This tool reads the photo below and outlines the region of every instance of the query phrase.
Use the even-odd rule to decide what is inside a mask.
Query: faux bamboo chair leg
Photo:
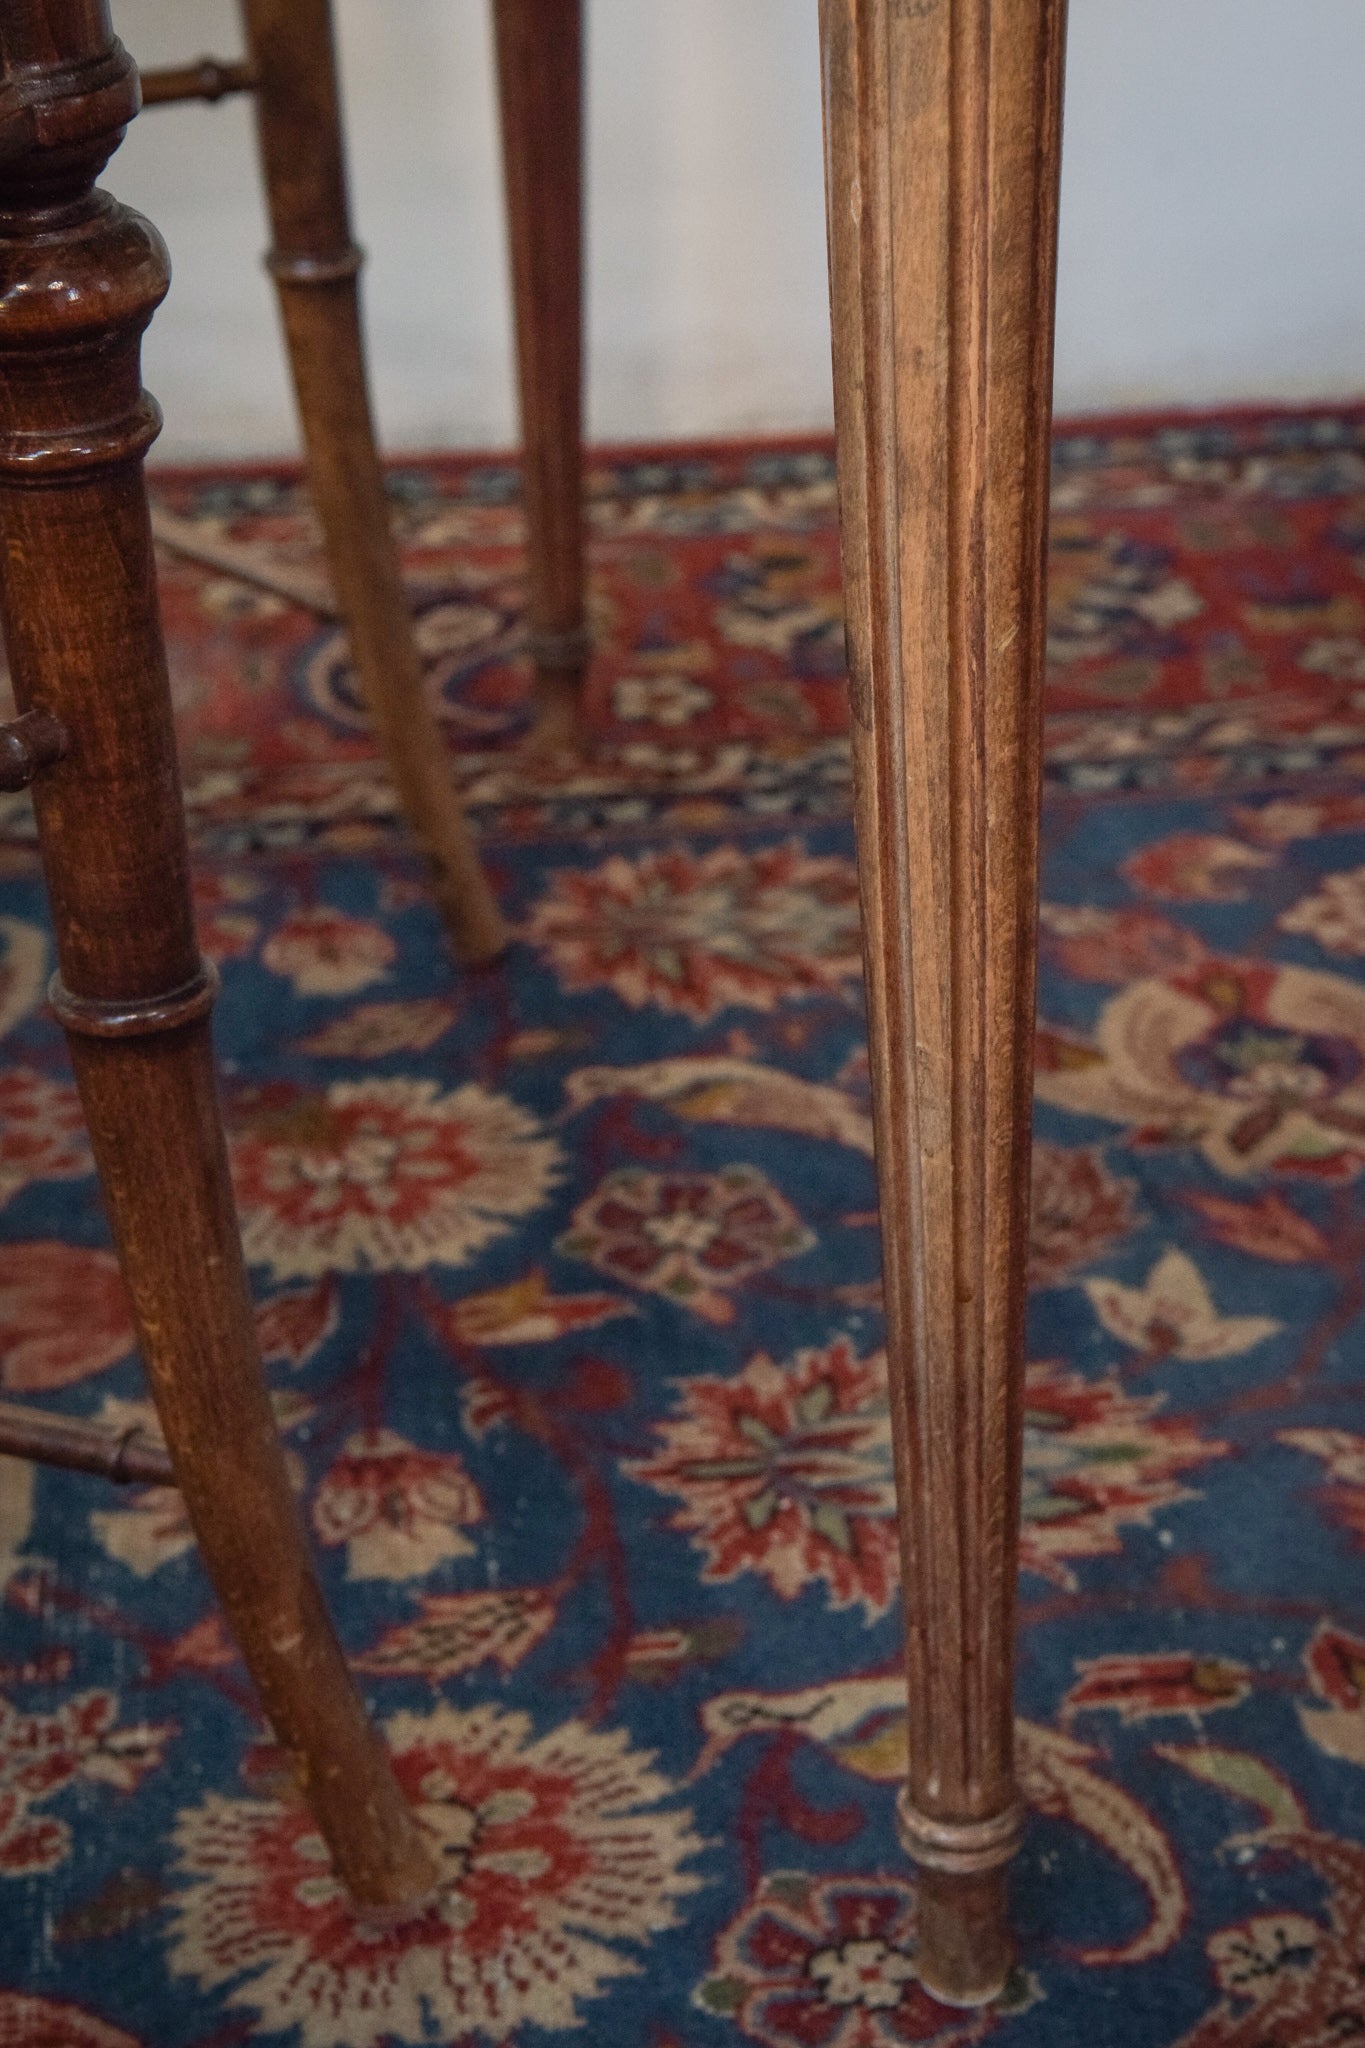
[[[573,751],[581,742],[581,698],[591,650],[586,611],[582,438],[582,57],[581,0],[493,0],[517,346],[528,540],[530,641],[538,705],[533,747],[547,753]]]
[[[1033,1011],[1046,498],[1064,0],[821,0],[839,464],[872,1062],[906,1608],[910,1760],[899,1811],[903,1844],[920,1867],[920,1968],[926,1986],[953,2004],[984,2003],[1000,1990],[1011,1958],[1004,1879],[1020,1826],[1012,1763],[1012,1636],[1017,1551]]]
[[[491,959],[506,947],[507,932],[488,885],[452,780],[442,736],[425,695],[419,655],[402,586],[371,417],[359,309],[358,274],[362,259],[351,235],[329,0],[242,0],[243,20],[254,74],[257,136],[274,243],[268,261],[276,284],[314,496],[359,678],[409,824],[429,860],[437,898],[458,956],[471,963]]]
[[[60,964],[52,1001],[67,1033],[107,1205],[158,1410],[202,1554],[273,1724],[355,1900],[384,1915],[412,1908],[432,1891],[435,1875],[427,1850],[349,1678],[314,1576],[260,1372],[213,1076],[208,1017],[214,986],[194,944],[182,813],[141,461],[160,416],[140,387],[139,340],[169,280],[164,245],[146,222],[91,187],[137,105],[134,70],[112,34],[103,0],[3,0],[0,22],[0,602],[20,713],[44,712],[65,730],[64,752],[38,769],[34,794]]]

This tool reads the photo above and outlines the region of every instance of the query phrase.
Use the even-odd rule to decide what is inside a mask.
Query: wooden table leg
[[[368,396],[358,291],[361,254],[351,236],[330,0],[241,0],[253,71],[258,141],[273,236],[269,265],[277,289],[312,487],[357,673],[410,829],[428,858],[435,894],[458,958],[486,962],[504,950],[508,938],[457,795],[443,738],[427,699],[410,613],[402,585]]]
[[[60,961],[52,998],[68,1037],[106,1201],[163,1430],[206,1565],[283,1746],[356,1901],[385,1915],[415,1907],[436,1881],[430,1857],[348,1675],[315,1579],[260,1369],[215,1088],[208,1022],[214,985],[194,942],[181,802],[141,461],[160,416],[140,387],[139,338],[169,281],[165,249],[152,227],[91,186],[137,105],[134,69],[111,33],[105,0],[0,0],[0,59],[8,101],[0,104],[0,602],[20,713],[45,712],[66,730],[66,751],[38,773],[34,797]]]
[[[581,741],[581,695],[591,652],[586,613],[582,439],[582,0],[493,0],[517,344],[528,544],[530,643],[538,705],[533,748],[548,754],[574,750]]]
[[[840,485],[872,1067],[905,1593],[911,1760],[899,1811],[903,1843],[920,1868],[920,1963],[925,1986],[952,2004],[984,2003],[1000,1991],[1011,1959],[1005,1872],[1020,1830],[1012,1760],[1012,1649],[1021,1445],[1021,1385],[1028,1200],[1045,541],[1064,0],[821,0]]]

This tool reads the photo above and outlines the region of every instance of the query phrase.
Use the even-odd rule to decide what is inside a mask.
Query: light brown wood
[[[370,411],[358,298],[359,251],[351,237],[329,0],[243,0],[243,15],[256,89],[257,133],[273,237],[269,266],[276,284],[314,496],[355,666],[406,817],[430,864],[434,890],[458,956],[472,963],[493,959],[508,939],[456,792],[439,727],[425,694],[421,665],[401,580]]]
[[[921,1867],[921,1972],[927,1987],[952,2004],[984,2003],[1000,1991],[1010,1958],[1003,1875],[1020,1827],[1012,1757],[1013,1614],[1017,1553],[1034,979],[1045,529],[1064,0],[821,0],[840,489],[874,1102],[905,1591],[911,1763],[899,1810],[903,1843]]]
[[[164,1436],[204,1560],[273,1725],[355,1900],[378,1915],[414,1910],[430,1894],[435,1869],[349,1676],[323,1606],[261,1373],[215,1088],[208,1018],[215,986],[194,941],[184,826],[141,459],[159,428],[159,411],[140,388],[140,335],[168,286],[167,252],[152,227],[92,186],[137,104],[135,70],[111,33],[104,0],[5,0],[0,7],[0,76],[34,112],[33,140],[0,169],[0,604],[19,714],[48,713],[67,742],[36,774],[34,799],[59,961],[51,996],[69,1042],[100,1180]]]
[[[531,746],[540,753],[572,753],[584,745],[581,696],[591,653],[586,611],[582,439],[582,0],[493,0],[524,453],[524,490],[528,539],[529,645],[535,678],[537,718]]]
[[[152,532],[157,543],[170,552],[311,610],[319,617],[339,620],[342,611],[328,578],[307,569],[282,563],[274,556],[245,543],[207,534],[199,521],[176,514],[163,504],[151,503]]]
[[[140,80],[143,107],[194,101],[214,103],[226,97],[254,90],[257,81],[252,66],[240,60],[226,60],[203,56],[189,65],[143,70]]]

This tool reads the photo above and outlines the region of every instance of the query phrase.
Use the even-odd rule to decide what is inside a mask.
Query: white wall
[[[1072,0],[1058,363],[1059,408],[1357,392],[1365,387],[1365,8],[1355,0]],[[830,414],[814,0],[590,0],[590,427],[602,439],[824,426]],[[382,430],[392,447],[506,444],[514,430],[487,0],[338,0],[358,228],[368,248],[367,303]],[[168,413],[163,456],[271,451],[295,442],[269,293],[257,259],[264,238],[244,105],[155,110],[135,124],[108,182],[155,218],[170,242],[177,278],[147,344],[148,380]],[[237,47],[231,0],[114,0],[120,33],[144,64]]]

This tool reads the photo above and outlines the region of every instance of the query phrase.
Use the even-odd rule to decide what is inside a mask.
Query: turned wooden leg
[[[410,827],[430,862],[436,895],[457,955],[471,963],[491,959],[508,941],[454,787],[440,729],[425,696],[420,660],[401,580],[372,422],[363,353],[358,286],[361,255],[351,236],[329,0],[241,0],[244,25],[256,80],[257,134],[273,237],[269,266],[276,284],[314,495],[358,676]]]
[[[432,1890],[434,1867],[347,1673],[314,1577],[259,1365],[214,1083],[208,1021],[214,981],[198,955],[191,917],[184,830],[141,462],[160,416],[140,387],[139,337],[168,284],[165,250],[153,228],[91,186],[136,107],[134,74],[97,0],[3,0],[0,39],[6,90],[26,95],[25,125],[16,136],[0,116],[0,601],[19,711],[56,721],[65,741],[35,764],[35,803],[57,943],[53,1004],[67,1031],[102,1183],[158,1411],[205,1562],[270,1716],[356,1901],[380,1913],[411,1908]]]
[[[903,1843],[920,1868],[921,1971],[927,1988],[953,2004],[985,2003],[1001,1989],[1011,1958],[1004,1876],[1020,1828],[1012,1762],[1012,1637],[1017,1548],[1034,983],[1044,561],[1064,0],[821,0],[840,487],[873,1084],[906,1611],[911,1763],[899,1810]]]
[[[581,0],[493,0],[518,361],[529,559],[530,645],[538,703],[533,747],[547,753],[571,751],[581,742],[581,695],[591,650],[586,620],[582,440],[582,61]]]

